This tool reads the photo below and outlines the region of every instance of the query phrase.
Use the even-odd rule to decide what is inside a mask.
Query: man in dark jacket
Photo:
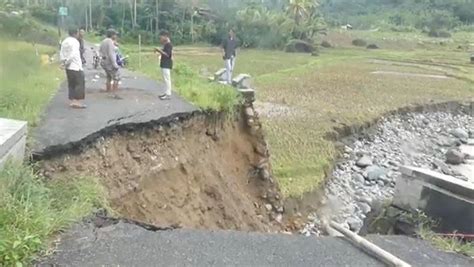
[[[227,82],[228,84],[232,84],[232,74],[235,66],[236,54],[236,49],[238,45],[238,41],[235,36],[235,32],[231,29],[228,34],[228,37],[224,40],[222,45],[223,51],[223,58],[225,62],[225,66],[227,73]]]

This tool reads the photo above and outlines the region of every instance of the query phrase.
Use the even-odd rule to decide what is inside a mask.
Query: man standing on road
[[[158,97],[162,100],[170,100],[172,92],[171,71],[173,67],[173,51],[172,53],[173,47],[170,38],[169,32],[165,31],[160,33],[160,41],[163,45],[163,49],[155,48],[155,51],[159,53],[161,57],[160,60],[160,67],[162,71],[162,74],[165,85],[165,93]]]
[[[231,29],[229,30],[228,36],[223,42],[222,46],[224,55],[223,54],[223,58],[225,62],[227,81],[228,84],[232,84],[232,76],[235,64],[236,54],[236,49],[238,45],[238,42],[235,36],[235,32]]]
[[[105,72],[107,77],[106,82],[106,92],[113,94],[113,98],[117,99],[121,99],[117,94],[120,78],[119,67],[117,63],[116,58],[115,42],[117,41],[118,33],[113,29],[108,29],[106,35],[107,38],[102,41],[99,49],[101,60],[101,65]]]
[[[80,46],[80,53],[82,64],[84,65],[86,64],[85,55],[85,45],[84,43],[85,31],[82,27],[79,31],[78,42],[79,40]]]
[[[74,28],[69,30],[69,36],[61,44],[60,58],[61,62],[61,66],[65,68],[66,72],[68,87],[68,92],[70,103],[70,107],[75,108],[86,108],[86,105],[81,102],[85,97],[85,80],[81,58],[80,53],[80,44],[78,40],[78,28]]]

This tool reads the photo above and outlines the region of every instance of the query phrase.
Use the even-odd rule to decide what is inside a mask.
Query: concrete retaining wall
[[[26,143],[27,129],[27,122],[0,118],[0,169],[8,159],[23,161],[25,154]]]
[[[474,184],[449,176],[425,169],[409,167],[402,167],[402,176],[397,181],[394,200],[394,205],[402,209],[410,211],[417,210],[423,211],[429,217],[439,222],[439,224],[435,230],[448,233],[457,232],[466,234],[470,234],[474,233]]]

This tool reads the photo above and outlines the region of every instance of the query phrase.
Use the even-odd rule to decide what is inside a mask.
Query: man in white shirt
[[[67,77],[69,96],[70,103],[70,107],[75,108],[86,108],[86,105],[81,102],[85,97],[85,78],[83,70],[82,61],[80,53],[80,44],[78,40],[78,28],[74,29],[69,29],[69,36],[63,41],[61,45],[60,58],[62,66],[65,68]]]

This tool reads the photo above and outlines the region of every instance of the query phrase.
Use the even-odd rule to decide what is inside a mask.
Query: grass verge
[[[36,174],[32,167],[13,163],[9,163],[0,173],[0,265],[9,266],[17,266],[28,265],[34,258],[36,254],[46,249],[50,243],[52,236],[59,231],[64,229],[74,222],[90,214],[97,207],[104,207],[106,203],[103,190],[99,183],[95,179],[85,177],[66,180],[45,181]]]
[[[4,117],[9,118],[28,121],[30,127],[36,126],[39,120],[40,115],[45,106],[56,91],[63,77],[61,72],[57,65],[45,64],[41,65],[41,55],[53,54],[55,49],[48,46],[36,45],[36,47],[29,43],[17,41],[0,40],[0,117]]]
[[[462,240],[458,237],[447,237],[440,235],[436,233],[432,230],[438,223],[422,212],[417,213],[408,215],[409,222],[410,220],[413,225],[417,225],[418,227],[417,233],[420,238],[429,242],[435,247],[443,251],[461,254],[469,257],[474,258],[474,243],[472,242]]]
[[[456,237],[444,237],[439,235],[428,229],[424,229],[419,232],[420,237],[425,240],[431,243],[435,247],[443,251],[461,254],[469,257],[474,258],[474,245],[472,242],[464,241]]]
[[[175,65],[172,74],[173,89],[181,96],[198,107],[205,110],[209,109],[219,111],[233,111],[236,105],[240,102],[240,97],[236,90],[231,87],[209,82],[205,77],[200,76],[198,71],[186,64],[175,59]],[[161,73],[159,67],[159,59],[152,51],[152,47],[145,47],[144,50],[148,52],[142,53],[141,64],[140,63],[139,55],[135,47],[128,45],[129,46],[121,46],[125,53],[130,56],[130,69],[140,72],[153,79],[161,80]]]

